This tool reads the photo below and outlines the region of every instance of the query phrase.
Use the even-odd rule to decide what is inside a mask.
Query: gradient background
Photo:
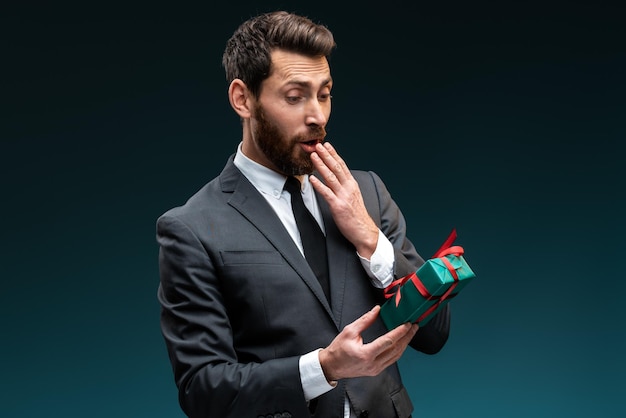
[[[429,256],[455,227],[477,277],[453,303],[452,333],[446,348],[434,357],[408,351],[401,361],[402,372],[420,417],[620,417],[626,414],[624,271],[624,153],[626,103],[624,10],[604,1],[402,2],[393,0],[337,10],[338,2],[230,2],[217,8],[208,3],[69,3],[2,8],[0,15],[2,124],[1,173],[0,417],[182,417],[159,326],[157,250],[154,234],[156,216],[184,200],[219,172],[240,139],[240,124],[228,104],[220,58],[226,40],[243,19],[260,12],[282,8],[304,14],[331,27],[339,46],[331,61],[335,85],[329,137],[352,168],[374,169],[382,176],[406,215],[411,237],[420,252]]]

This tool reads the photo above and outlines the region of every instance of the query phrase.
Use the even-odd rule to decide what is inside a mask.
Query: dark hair
[[[242,80],[255,97],[259,97],[262,81],[271,75],[271,52],[275,49],[282,49],[311,56],[324,56],[328,58],[336,45],[332,33],[324,26],[313,22],[308,18],[283,11],[262,14],[252,18],[241,24],[228,41],[222,59],[222,63],[225,69],[227,79],[229,83],[238,78]]]

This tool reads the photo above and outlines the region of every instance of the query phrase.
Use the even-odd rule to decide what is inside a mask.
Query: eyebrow
[[[287,86],[290,85],[295,85],[308,88],[312,86],[312,83],[309,81],[305,81],[296,79],[288,81],[285,85]],[[330,77],[320,82],[320,87],[322,87],[326,86],[332,82],[332,78]]]

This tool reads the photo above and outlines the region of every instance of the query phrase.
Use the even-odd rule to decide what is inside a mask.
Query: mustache
[[[327,134],[325,128],[320,126],[316,126],[310,128],[307,134],[302,135],[298,135],[296,138],[298,141],[302,141],[314,139],[319,139],[323,142]]]

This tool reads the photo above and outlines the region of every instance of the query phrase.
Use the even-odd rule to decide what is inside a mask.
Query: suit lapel
[[[313,272],[270,205],[256,189],[234,165],[231,157],[220,176],[223,193],[233,193],[228,203],[241,214],[262,233],[283,256],[315,295],[331,318],[337,323],[319,282]]]

